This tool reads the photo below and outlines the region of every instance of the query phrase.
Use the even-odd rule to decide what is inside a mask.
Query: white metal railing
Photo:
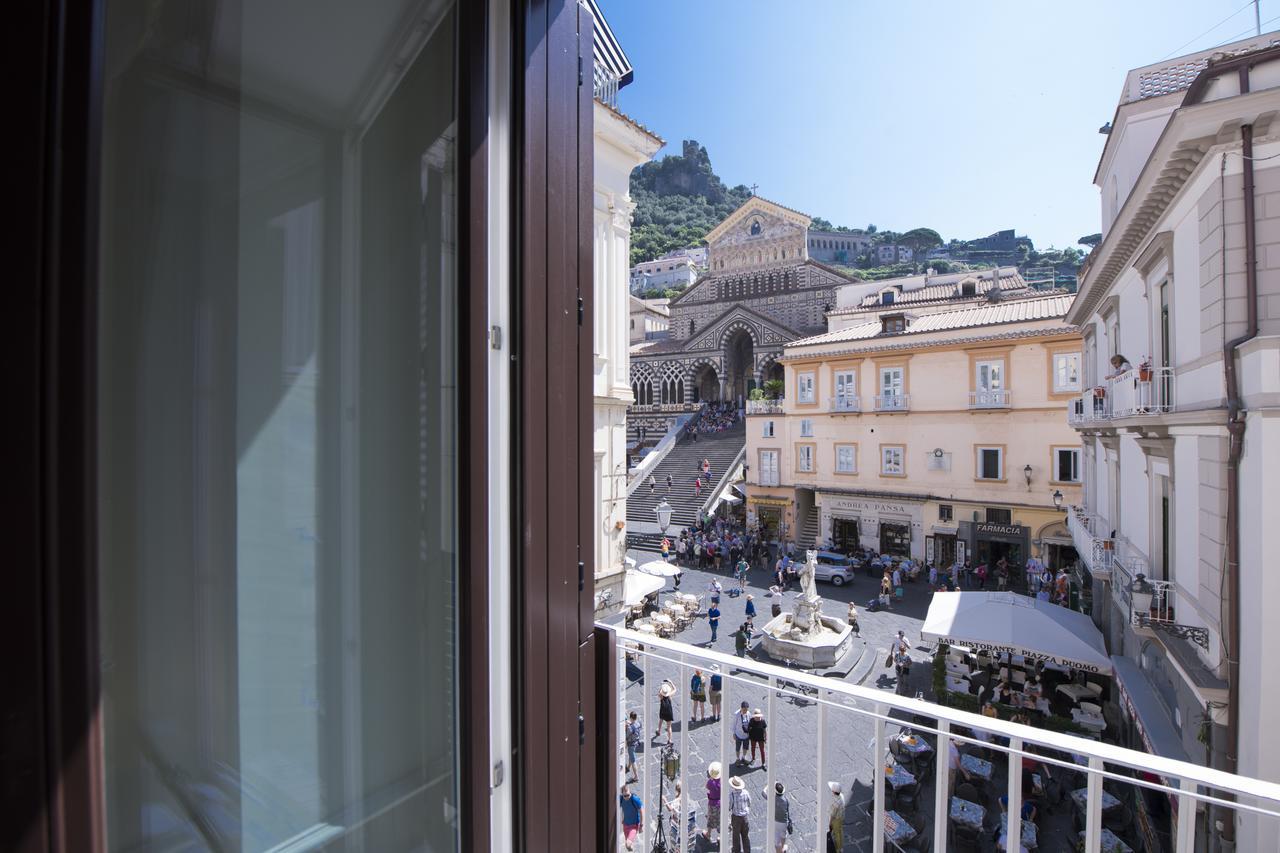
[[[754,400],[748,399],[746,402],[745,411],[747,415],[768,414],[782,414],[785,401],[782,397],[777,399],[764,399]]]
[[[832,412],[845,413],[855,413],[860,412],[860,401],[857,396],[843,395],[829,398],[829,409]]]
[[[1106,521],[1098,516],[1088,513],[1081,507],[1073,506],[1067,517],[1067,525],[1077,553],[1092,575],[1104,580],[1110,577],[1114,541],[1110,538]]]
[[[1110,380],[1111,409],[1113,418],[1152,416],[1173,411],[1174,377],[1172,367],[1140,367],[1129,370]]]
[[[969,408],[974,409],[1008,408],[1010,404],[1010,392],[1006,390],[979,390],[970,392],[969,399]]]
[[[673,403],[641,404],[633,404],[628,407],[630,412],[638,414],[656,414],[693,412],[700,410],[703,404],[690,402],[675,402]]]
[[[616,109],[620,79],[618,75],[600,63],[593,63],[593,96],[608,106]]]
[[[1150,621],[1171,624],[1176,623],[1176,614],[1174,597],[1175,593],[1175,585],[1170,581],[1146,579],[1152,588],[1152,597],[1148,617]]]
[[[876,411],[894,412],[897,411],[907,411],[909,408],[909,395],[905,394],[881,394],[874,398],[874,407]]]
[[[1068,423],[1074,426],[1085,425],[1090,423],[1109,420],[1111,416],[1111,403],[1108,393],[1107,385],[1105,384],[1088,389],[1068,402]]]
[[[982,777],[980,795],[992,809],[1002,790],[1007,797],[1006,814],[1021,814],[1023,757],[1030,759],[1077,803],[1079,823],[1057,830],[1070,838],[1039,838],[1041,849],[1077,849],[1097,853],[1110,833],[1104,829],[1104,809],[1115,806],[1117,795],[1143,788],[1169,796],[1180,816],[1171,847],[1180,853],[1196,850],[1198,805],[1234,809],[1242,821],[1271,822],[1280,817],[1280,785],[1075,736],[993,718],[789,668],[759,662],[599,622],[609,638],[601,653],[614,655],[618,680],[605,713],[612,713],[617,762],[610,802],[616,803],[627,763],[626,721],[635,710],[642,733],[631,785],[644,803],[647,820],[639,850],[651,849],[659,818],[670,850],[688,849],[692,804],[697,804],[695,832],[715,830],[727,850],[730,830],[730,778],[742,777],[752,798],[748,823],[755,850],[772,847],[775,782],[783,781],[795,830],[793,847],[804,850],[823,849],[832,798],[826,782],[837,779],[856,798],[845,805],[871,813],[871,828],[901,826],[900,803],[889,803],[889,774],[905,768],[914,781],[916,825],[910,832],[932,837],[932,849],[945,852],[953,839],[948,831],[954,796],[940,796],[953,744],[965,750],[965,775]],[[766,748],[771,752],[762,777],[731,765],[729,743],[734,714],[741,702],[761,710],[769,724]],[[722,677],[722,717],[691,725],[690,677],[697,668],[707,680],[714,671]],[[669,754],[653,736],[660,685],[669,680],[676,689],[671,698],[676,722]],[[721,804],[718,826],[705,827],[706,783],[709,761],[720,762]],[[682,786],[679,819],[671,821],[662,800],[669,800],[673,774]],[[1008,825],[1004,849],[1020,850],[1025,827],[1015,820]],[[872,830],[869,848],[876,853],[905,842]],[[935,759],[917,764],[904,749],[924,742]],[[923,788],[932,772],[934,796],[930,806]],[[868,849],[846,832],[846,847]],[[968,756],[975,749],[988,755],[979,765]],[[788,753],[780,768],[777,751]]]
[[[1117,539],[1111,554],[1112,584],[1113,595],[1120,604],[1123,612],[1131,612],[1131,596],[1130,587],[1133,581],[1138,575],[1149,576],[1150,570],[1148,561],[1123,540]]]

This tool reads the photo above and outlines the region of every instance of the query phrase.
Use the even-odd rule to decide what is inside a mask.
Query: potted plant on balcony
[[[1139,366],[1139,381],[1144,382],[1151,382],[1153,373],[1150,356],[1146,356]]]
[[[783,396],[784,390],[784,381],[780,379],[772,379],[763,383],[763,388],[765,393],[769,399],[779,399]]]

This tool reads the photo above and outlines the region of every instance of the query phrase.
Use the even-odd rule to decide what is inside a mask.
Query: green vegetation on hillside
[[[702,245],[706,234],[752,196],[747,186],[727,187],[714,172],[706,149],[694,140],[684,140],[682,155],[671,155],[638,167],[631,175],[631,196],[636,205],[632,223],[631,264],[654,259],[667,252],[685,247]]]

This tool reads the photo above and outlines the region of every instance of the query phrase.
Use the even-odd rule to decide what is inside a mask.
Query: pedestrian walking
[[[841,783],[837,781],[828,781],[828,788],[833,796],[829,812],[828,831],[828,849],[833,850],[837,853],[842,853],[844,845],[843,840],[844,818],[846,803]]]
[[[716,721],[721,720],[722,684],[722,677],[713,665],[712,671],[709,680],[709,685],[708,698],[712,714]]]
[[[721,796],[721,763],[713,760],[708,766],[707,773],[707,781],[705,787],[707,795],[706,828],[704,835],[709,843],[714,844],[719,836]]]
[[[699,477],[694,480],[695,497],[699,497],[702,489],[702,481],[700,477]]]
[[[746,598],[746,602],[745,611],[747,619],[746,625],[750,631],[754,632],[754,618],[756,615],[756,609],[753,596],[748,594]]]
[[[860,632],[859,627],[857,611],[855,603],[851,601],[848,606],[847,621],[849,626],[856,635],[860,636]]]
[[[743,558],[739,558],[735,566],[735,576],[737,579],[740,593],[745,593],[747,584],[747,579],[749,567],[747,561]]]
[[[666,493],[669,494],[671,493],[673,482],[672,476],[668,473],[666,476]]]
[[[671,544],[669,539],[665,536],[664,536],[661,542],[661,553],[664,564],[670,562],[670,558]]]
[[[648,484],[650,489],[650,493],[651,495],[655,494],[656,484],[656,480],[653,474],[651,474],[648,480]]]
[[[644,818],[643,803],[640,797],[631,791],[628,784],[624,784],[620,792],[619,803],[624,835],[625,849],[632,852],[635,848],[635,840],[643,824]]]
[[[672,743],[672,726],[674,719],[674,712],[671,698],[675,691],[675,686],[670,681],[664,680],[659,687],[659,719],[658,728],[654,736],[655,740],[659,737],[665,725],[668,745]]]
[[[780,781],[775,783],[774,806],[774,837],[775,853],[786,853],[788,837],[793,830],[790,815],[790,805],[789,800],[785,795],[785,785]],[[767,799],[768,793],[766,788],[763,795]]]
[[[636,711],[632,710],[629,714],[625,729],[625,734],[627,757],[627,763],[624,771],[627,776],[628,781],[638,781],[638,774],[636,770],[637,752],[642,740],[642,728]]]
[[[706,682],[700,669],[695,668],[690,681],[690,696],[692,708],[690,722],[696,722],[701,721],[705,715],[706,689]]]
[[[711,604],[718,605],[720,601],[722,590],[722,585],[718,579],[713,579],[709,584],[708,590],[709,589]]]
[[[711,605],[707,613],[709,626],[711,630],[711,643],[716,642],[721,613],[718,606],[719,597],[718,594],[713,596]]]
[[[732,839],[732,853],[751,853],[751,848],[749,836],[749,823],[751,800],[751,795],[746,789],[743,779],[739,776],[733,776],[730,780],[731,835]]]
[[[759,750],[762,769],[767,769],[766,742],[767,722],[759,708],[753,711],[748,724],[748,733],[751,750],[751,758],[749,763],[754,763],[757,749]]]
[[[704,458],[701,468],[705,478],[709,481],[710,477],[711,469],[711,464],[708,458]]]
[[[745,657],[750,635],[746,623],[742,623],[739,628],[734,634],[735,650],[736,655],[740,657]]]
[[[749,702],[743,701],[732,722],[732,730],[735,740],[735,764],[749,764],[749,725],[751,717]]]
[[[887,569],[882,576],[880,592],[881,605],[887,608],[891,608],[891,600],[893,588],[890,574]]]

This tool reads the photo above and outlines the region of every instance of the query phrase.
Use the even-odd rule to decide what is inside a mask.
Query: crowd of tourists
[[[741,412],[734,401],[715,401],[706,403],[699,414],[688,427],[688,433],[695,442],[700,434],[719,433],[729,429],[741,418]]]

